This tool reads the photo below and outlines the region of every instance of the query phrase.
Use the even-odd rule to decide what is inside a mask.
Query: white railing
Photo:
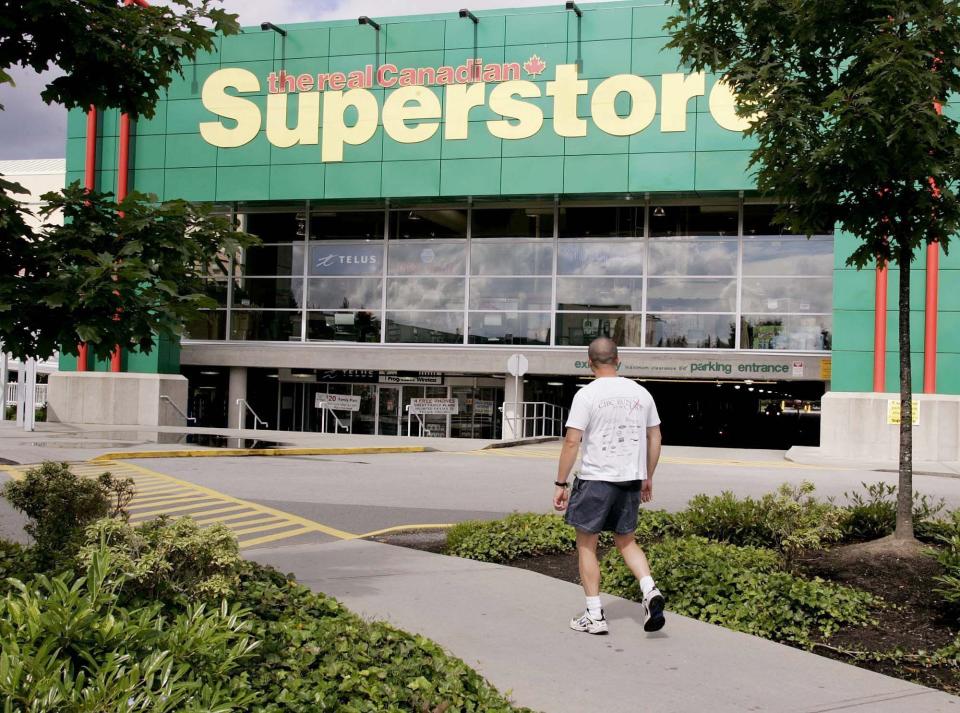
[[[196,418],[188,416],[168,395],[161,394],[159,398],[167,403],[171,407],[185,420],[188,425],[192,422],[196,422]]]
[[[511,424],[514,438],[524,438],[553,436],[557,437],[562,436],[565,420],[566,409],[556,405],[545,402],[505,402],[501,410],[504,422]]]
[[[327,407],[326,402],[321,401],[319,406],[321,414],[321,433],[327,434],[328,414],[333,420],[333,433],[337,434],[341,432],[348,433],[351,431],[350,420],[345,423],[338,417],[333,409]]]
[[[35,403],[37,407],[45,406],[47,401],[47,384],[37,384],[35,387]],[[9,382],[7,385],[6,404],[17,404],[17,393],[18,383],[14,382]]]
[[[259,417],[246,400],[246,399],[241,398],[236,400],[236,402],[238,409],[238,430],[243,430],[245,426],[245,411],[249,412],[254,418],[253,430],[257,430],[258,424],[262,424],[265,428],[269,428],[269,424],[264,420]]]

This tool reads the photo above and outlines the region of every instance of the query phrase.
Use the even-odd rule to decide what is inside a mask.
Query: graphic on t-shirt
[[[608,398],[599,401],[596,405],[597,411],[603,414],[602,419],[604,425],[598,433],[602,452],[612,456],[624,457],[637,456],[641,434],[644,430],[642,403],[639,399],[619,398]]]

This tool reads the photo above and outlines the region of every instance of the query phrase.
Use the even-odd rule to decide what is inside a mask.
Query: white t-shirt
[[[566,426],[583,431],[580,479],[620,482],[647,478],[647,429],[659,425],[660,421],[653,398],[647,390],[634,381],[621,377],[600,377],[578,391],[573,400]]]

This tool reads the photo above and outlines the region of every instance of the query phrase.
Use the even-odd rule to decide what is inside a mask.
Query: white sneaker
[[[655,586],[648,594],[644,596],[642,603],[644,608],[644,630],[647,632],[653,632],[661,630],[665,624],[664,610],[665,606],[665,599]]]
[[[571,619],[570,624],[570,628],[577,631],[593,634],[608,634],[608,625],[602,611],[599,619],[593,619],[587,610],[580,617]]]

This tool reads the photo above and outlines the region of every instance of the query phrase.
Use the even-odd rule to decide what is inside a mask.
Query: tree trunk
[[[897,503],[896,528],[894,538],[898,540],[914,540],[914,532],[912,511],[913,499],[912,476],[913,447],[912,440],[912,382],[910,320],[910,292],[912,257],[912,251],[908,244],[902,244],[899,251],[899,361],[901,412],[899,455],[899,481]]]

